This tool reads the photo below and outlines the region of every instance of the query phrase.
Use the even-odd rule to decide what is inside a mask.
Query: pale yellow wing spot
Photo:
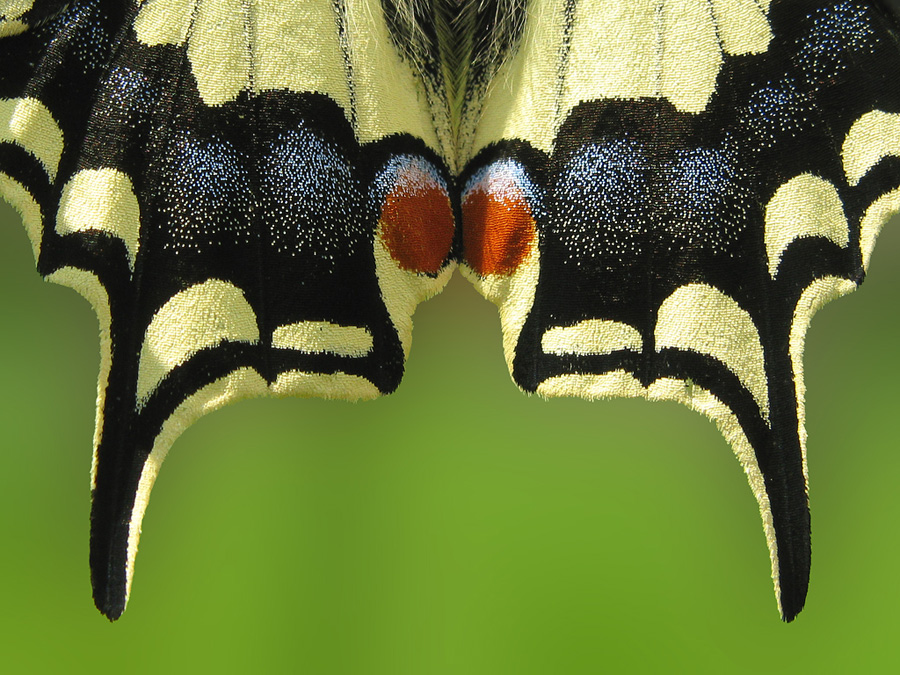
[[[370,332],[364,327],[338,325],[327,321],[304,321],[277,327],[273,332],[272,346],[276,348],[291,349],[307,353],[329,353],[349,357],[362,357],[370,353],[373,347],[373,338]]]
[[[144,0],[133,25],[134,30],[138,40],[148,46],[171,45],[182,45],[188,37],[195,8],[198,0]]]
[[[220,105],[237,98],[240,93],[250,87],[251,59],[253,46],[248,30],[248,11],[241,2],[233,0],[204,0],[197,5],[196,14],[188,42],[187,54],[196,80],[200,96],[207,105]]]
[[[883,158],[890,155],[900,156],[900,114],[875,110],[863,115],[854,122],[844,140],[842,147],[842,159],[848,182],[852,185],[857,185],[866,173]]]
[[[641,2],[617,3],[580,3],[577,9],[577,20],[572,33],[563,109],[569,109],[581,102],[602,98],[634,98],[659,96],[659,60],[656,54],[659,37],[657,28],[656,9],[651,3]]]
[[[133,269],[139,246],[140,226],[140,208],[129,176],[115,169],[105,168],[78,171],[64,186],[61,194],[55,230],[62,235],[93,230],[106,232],[122,240],[128,252],[129,266]]]
[[[14,19],[0,21],[0,38],[10,37],[24,33],[28,29],[28,25],[21,21]]]
[[[826,238],[845,249],[849,242],[849,228],[837,190],[829,181],[811,174],[801,174],[781,185],[766,206],[765,221],[765,237],[769,274],[774,280],[784,251],[797,238],[817,236]]]
[[[345,110],[350,107],[349,87],[332,0],[258,0],[248,12],[242,0],[148,0],[142,6],[134,25],[138,40],[147,45],[188,45],[187,53],[201,98],[207,105],[220,105],[233,100],[245,89],[257,91],[287,89],[297,92],[316,92],[328,95]]]
[[[34,0],[0,0],[0,16],[4,16],[10,19],[17,19],[34,6]]]
[[[287,89],[297,92],[311,91],[327,95],[346,111],[351,107],[348,77],[338,34],[333,0],[271,0],[257,3],[254,13],[255,27],[253,85],[257,91]]]
[[[427,145],[438,152],[442,150],[435,122],[423,83],[410,64],[400,56],[390,37],[379,0],[359,0],[347,3],[347,42],[350,54],[358,137],[361,142],[370,142],[395,133],[408,133],[420,139]],[[445,154],[450,162],[455,158],[448,147]]]
[[[29,28],[27,24],[19,20],[22,15],[33,7],[34,0],[0,0],[0,17],[4,17],[0,22],[0,38],[20,34]]]
[[[661,11],[661,31],[659,48],[661,53],[659,94],[667,99],[678,109],[685,112],[698,113],[704,110],[714,90],[717,77],[723,60],[713,16],[707,0],[667,0]]]
[[[0,99],[0,142],[11,142],[18,145],[36,157],[43,167],[51,181],[55,180],[64,145],[62,131],[47,107],[35,98],[24,98]]]
[[[16,19],[21,17],[24,13],[32,8],[34,4],[34,0],[0,0],[0,16],[4,16],[8,19]]]
[[[696,282],[678,288],[660,306],[655,334],[657,349],[674,348],[692,351],[716,358],[735,374],[755,399],[763,419],[768,420],[768,391],[763,350],[759,334],[750,315],[730,297],[714,287]]]
[[[379,0],[358,0],[347,3],[344,19],[346,58],[342,44],[334,0],[257,0],[250,8],[241,0],[149,0],[141,8],[134,27],[139,40],[146,45],[187,45],[187,54],[201,99],[208,105],[221,105],[236,99],[242,91],[288,90],[300,93],[311,92],[327,95],[349,114],[353,109],[357,136],[361,142],[372,142],[390,134],[409,133],[452,159],[448,148],[442,148],[432,110],[420,77],[401,56],[391,40]]]
[[[200,350],[217,345],[224,341],[257,342],[259,337],[256,315],[240,289],[225,281],[210,279],[175,295],[157,311],[146,331],[140,355],[137,386],[137,400],[143,403],[169,371],[187,360]]]
[[[733,55],[765,53],[773,36],[767,16],[768,2],[763,3],[758,0],[711,0],[712,7],[718,32],[724,51]]]
[[[547,354],[564,355],[568,354],[587,355],[599,355],[625,349],[640,352],[642,348],[642,339],[640,333],[632,326],[616,321],[600,319],[588,319],[571,326],[559,326],[551,328],[544,333],[541,340],[542,351]]]

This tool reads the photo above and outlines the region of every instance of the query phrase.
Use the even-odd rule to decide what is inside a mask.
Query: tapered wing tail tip
[[[110,622],[114,622],[120,618],[124,612],[125,608],[125,603],[107,599],[99,598],[95,596],[94,600],[97,608]]]
[[[799,603],[794,603],[790,605],[781,605],[780,610],[781,618],[783,622],[788,623],[792,622],[797,617],[804,607],[804,601],[800,601]]]
[[[92,595],[96,608],[111,621],[119,619],[124,612],[128,601],[128,587],[125,575],[120,573],[120,569],[114,565],[107,564],[98,556],[92,555],[90,562]],[[98,558],[102,560],[98,565]]]
[[[112,623],[118,620],[122,615],[124,610],[116,608],[103,608],[98,606],[99,611]]]

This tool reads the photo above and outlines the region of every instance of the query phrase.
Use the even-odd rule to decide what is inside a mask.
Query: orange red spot
[[[521,192],[506,191],[502,194],[492,193],[476,187],[467,194],[462,206],[463,255],[468,266],[482,276],[493,274],[510,275],[522,264],[536,237],[534,220],[530,208]]]
[[[400,175],[385,198],[381,214],[381,237],[391,256],[402,269],[419,273],[438,274],[451,250],[455,226],[449,197],[445,189],[415,168],[409,166]]]

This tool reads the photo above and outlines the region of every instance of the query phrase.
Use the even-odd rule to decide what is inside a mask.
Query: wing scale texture
[[[781,616],[793,620],[806,599],[810,560],[802,355],[805,331],[818,307],[862,283],[878,230],[900,202],[900,48],[895,17],[878,3],[855,1],[672,0],[628,3],[545,0],[459,3],[363,0],[71,2],[0,0],[0,191],[21,211],[41,275],[85,294],[100,317],[102,354],[92,479],[91,570],[97,606],[116,619],[127,603],[143,513],[162,459],[181,431],[200,415],[244,397],[293,395],[364,399],[392,392],[401,381],[416,305],[441,290],[457,264],[500,312],[506,360],[517,386],[544,396],[632,396],[679,401],[711,417],[734,448],[761,509]]]

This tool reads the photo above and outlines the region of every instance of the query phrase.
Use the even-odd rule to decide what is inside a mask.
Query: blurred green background
[[[2,606],[0,613],[0,668],[6,672],[243,672],[450,674],[641,672],[883,672],[900,667],[900,531],[898,425],[900,222],[887,225],[863,291],[829,305],[815,319],[808,341],[807,374],[814,545],[813,573],[807,608],[792,625],[778,620],[758,508],[732,453],[710,421],[674,404],[624,400],[592,404],[577,400],[544,401],[518,393],[505,370],[495,309],[457,275],[445,293],[420,307],[405,381],[395,395],[365,405],[295,399],[246,401],[204,418],[187,431],[169,454],[146,516],[131,603],[122,620],[111,625],[92,607],[87,566],[90,452],[98,360],[97,323],[87,303],[70,290],[42,282],[34,271],[29,243],[15,213],[4,203],[0,209],[0,382],[0,519]]]

